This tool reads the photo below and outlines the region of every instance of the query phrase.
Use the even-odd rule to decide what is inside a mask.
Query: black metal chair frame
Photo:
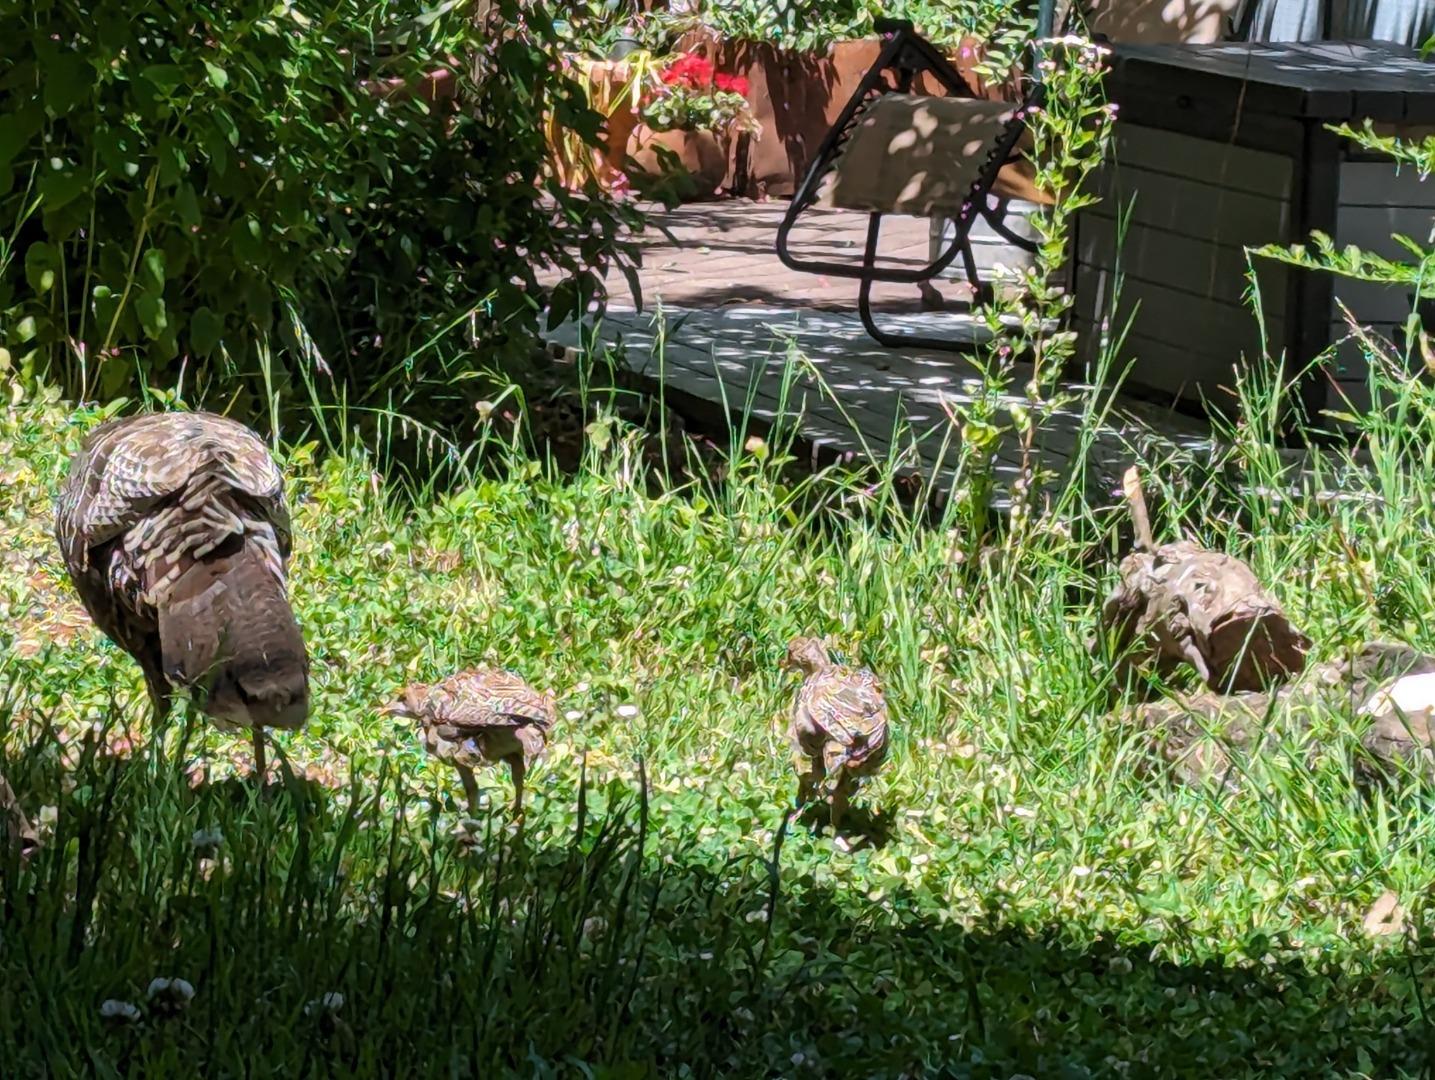
[[[877,257],[883,211],[870,212],[862,260],[859,264],[799,258],[790,251],[790,235],[802,214],[817,201],[821,183],[829,175],[868,102],[888,92],[909,93],[919,73],[930,72],[951,96],[973,98],[977,96],[956,69],[905,20],[880,19],[875,28],[888,39],[882,51],[827,134],[779,226],[776,250],[781,261],[791,269],[859,280],[858,307],[863,326],[874,339],[886,347],[909,346],[955,352],[971,352],[974,344],[879,328],[871,309],[871,288],[874,283],[922,284],[936,278],[960,256],[967,281],[973,290],[973,303],[960,305],[958,311],[992,301],[993,289],[980,278],[968,232],[979,217],[1004,239],[1029,252],[1037,251],[1037,244],[1013,232],[1005,222],[1008,200],[993,197],[990,192],[1002,167],[1019,159],[1015,149],[1026,128],[1024,112],[1040,102],[1042,87],[1037,84],[992,147],[957,216],[952,221],[955,236],[938,257],[919,269],[877,266]],[[887,80],[889,71],[893,73],[895,86]]]

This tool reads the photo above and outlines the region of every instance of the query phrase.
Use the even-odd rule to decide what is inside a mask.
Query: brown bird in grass
[[[870,670],[836,665],[821,640],[800,636],[790,642],[784,667],[804,673],[804,680],[795,697],[788,734],[799,779],[799,804],[811,799],[827,778],[832,781],[830,821],[835,833],[861,777],[873,775],[886,759],[889,733],[888,712],[880,684]]]
[[[240,423],[209,413],[170,413],[115,419],[94,430],[74,459],[57,506],[56,537],[79,596],[98,627],[139,662],[158,720],[169,713],[174,688],[190,689],[201,708],[223,728],[250,728],[261,785],[265,774],[264,727],[300,728],[309,712],[308,661],[304,641],[287,598],[286,571],[291,549],[291,529],[280,470],[258,435]]]
[[[556,720],[556,705],[552,695],[534,690],[520,676],[501,670],[481,668],[455,674],[434,685],[407,686],[398,699],[383,708],[384,713],[418,721],[427,752],[457,768],[462,781],[471,814],[478,816],[478,792],[474,768],[506,762],[510,770],[515,790],[513,806],[514,816],[521,821],[525,772],[545,750],[549,734]]]

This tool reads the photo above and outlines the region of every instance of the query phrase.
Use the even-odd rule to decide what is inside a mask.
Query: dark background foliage
[[[312,397],[453,415],[467,373],[529,347],[548,295],[536,282],[540,267],[560,267],[562,282],[551,294],[560,318],[600,288],[595,271],[618,251],[624,215],[595,192],[568,193],[543,180],[543,113],[550,108],[571,128],[595,137],[600,119],[553,59],[554,29],[542,7],[505,0],[492,4],[299,0],[232,0],[212,4],[157,0],[4,0],[0,20],[7,60],[0,91],[0,326],[12,363],[76,396],[108,399],[144,386],[181,390],[187,399],[255,414],[276,396],[308,404]],[[457,96],[435,100],[421,89],[435,71]]]

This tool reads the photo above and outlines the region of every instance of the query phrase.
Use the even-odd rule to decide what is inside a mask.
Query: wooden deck
[[[793,273],[775,255],[775,234],[785,203],[729,202],[690,206],[653,216],[658,227],[645,238],[640,307],[627,286],[615,281],[607,314],[601,321],[561,326],[549,336],[555,345],[586,350],[609,349],[634,372],[663,386],[675,399],[702,402],[733,414],[747,410],[760,421],[793,420],[802,439],[823,456],[897,457],[902,472],[932,477],[939,491],[949,484],[960,412],[980,390],[980,372],[958,353],[885,349],[867,336],[855,313],[856,281]],[[1133,457],[1133,443],[1204,444],[1209,437],[1200,423],[1148,404],[1118,399],[1085,458],[1106,473]],[[1041,464],[1061,476],[1068,476],[1087,412],[1100,397],[1089,388],[1070,387],[1075,402],[1046,426],[1036,445]],[[986,333],[969,318],[924,309],[914,286],[884,288],[877,301],[886,322],[931,334]],[[804,251],[854,258],[866,233],[863,215],[830,214],[804,236]],[[927,258],[927,222],[898,218],[883,249],[885,257],[910,263]],[[1021,475],[1025,460],[1015,439],[999,447],[998,473],[1004,487]],[[1029,369],[1018,365],[1011,385],[1019,390]],[[955,298],[957,286],[943,282],[943,294]],[[1004,406],[1021,404],[1020,395],[1006,395]]]
[[[614,303],[630,309],[660,302],[667,308],[708,309],[734,304],[759,304],[782,309],[795,308],[855,312],[856,281],[793,273],[776,256],[776,232],[787,205],[786,201],[758,202],[734,199],[650,213],[650,227],[642,240],[643,264],[640,274],[643,304],[637,304],[626,282],[610,283]],[[832,261],[857,260],[865,239],[865,218],[857,214],[814,211],[816,224],[793,236],[803,256]],[[880,254],[887,265],[915,267],[927,262],[928,224],[924,219],[895,218],[884,229]],[[879,311],[920,311],[920,297],[914,287],[879,286],[873,291]]]

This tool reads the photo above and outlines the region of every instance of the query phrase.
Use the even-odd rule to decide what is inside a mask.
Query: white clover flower
[[[344,995],[339,992],[328,992],[321,997],[310,1001],[305,1005],[304,1012],[307,1017],[325,1013],[335,1013],[343,1009],[346,1000]]]
[[[157,977],[148,985],[147,1000],[177,1011],[186,1008],[195,995],[194,986],[185,979]]]
[[[582,927],[582,937],[586,939],[602,936],[606,932],[608,925],[607,920],[600,916],[592,916],[584,920]]]
[[[138,1023],[142,1017],[140,1009],[133,1003],[116,999],[108,999],[100,1005],[100,1014],[103,1019],[118,1023]]]
[[[640,711],[637,705],[631,704],[625,704],[617,707],[615,711],[616,715],[625,719],[629,719],[637,717]]]

